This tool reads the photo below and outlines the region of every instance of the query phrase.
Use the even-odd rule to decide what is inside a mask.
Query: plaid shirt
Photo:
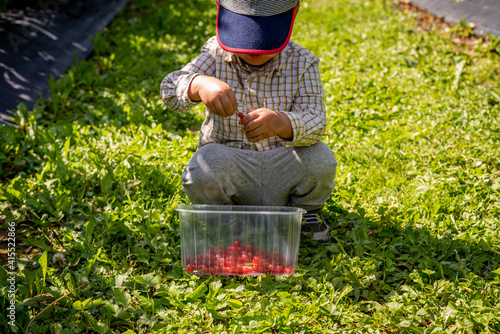
[[[200,147],[209,143],[218,143],[236,147],[257,150],[268,150],[286,145],[293,146],[308,146],[319,142],[326,126],[326,120],[323,89],[318,67],[319,60],[306,49],[290,41],[286,48],[258,70],[251,72],[245,69],[237,56],[220,48],[215,37],[208,40],[202,48],[201,54],[181,69],[166,76],[161,84],[161,97],[169,109],[179,112],[185,112],[198,103],[190,100],[188,96],[188,88],[193,78],[198,74],[202,74],[215,77],[227,83],[235,94],[238,104],[238,112],[245,114],[249,108],[267,108],[277,112],[286,113],[291,122],[293,130],[293,140],[286,140],[276,136],[254,143],[248,141],[236,113],[229,117],[222,117],[211,113],[208,109],[201,129],[199,143]]]

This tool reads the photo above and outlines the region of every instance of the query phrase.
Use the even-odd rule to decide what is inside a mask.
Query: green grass
[[[16,324],[10,327],[4,311],[0,316],[1,331],[24,333],[30,321],[29,333],[336,333],[494,333],[500,331],[500,89],[499,40],[474,39],[468,46],[454,44],[448,34],[462,32],[460,25],[447,34],[420,32],[412,15],[404,15],[379,1],[341,0],[303,1],[292,39],[320,57],[327,104],[328,128],[324,141],[335,151],[339,164],[336,189],[324,208],[333,235],[330,243],[322,244],[302,239],[297,272],[288,278],[191,277],[180,266],[179,222],[174,206],[188,202],[180,184],[180,174],[195,149],[202,118],[201,107],[183,116],[167,110],[160,101],[159,85],[164,76],[190,60],[214,31],[215,9],[212,1],[131,0],[126,10],[101,34],[94,38],[95,51],[90,59],[76,63],[61,80],[51,81],[52,97],[40,100],[31,114],[21,105],[16,113],[18,128],[0,125],[0,220],[4,236],[8,227],[16,227]],[[11,269],[6,265],[0,271],[0,304],[5,311],[9,303],[7,278]],[[52,258],[58,252],[64,253],[66,262]]]

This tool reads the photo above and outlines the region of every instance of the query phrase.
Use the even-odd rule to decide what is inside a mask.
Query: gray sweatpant
[[[182,184],[189,199],[193,204],[244,205],[255,205],[288,206],[300,207],[308,211],[320,210],[330,195],[335,185],[334,181],[337,163],[333,151],[325,144],[321,142],[307,147],[283,147],[266,151],[256,151],[231,147],[220,144],[210,144],[200,147],[192,157],[182,176]]]

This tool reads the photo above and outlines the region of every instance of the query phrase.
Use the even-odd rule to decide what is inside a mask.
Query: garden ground
[[[95,51],[90,59],[77,63],[62,79],[50,82],[52,97],[40,101],[31,114],[21,105],[16,112],[17,127],[0,125],[1,203],[3,230],[15,227],[16,253],[16,319],[12,326],[4,314],[0,315],[0,325],[14,332],[46,333],[203,333],[326,333],[337,332],[494,333],[500,331],[500,246],[500,127],[499,40],[494,38],[471,38],[470,27],[462,26],[428,30],[417,24],[417,14],[398,11],[378,0],[303,1],[292,39],[319,56],[326,95],[328,123],[324,141],[335,151],[339,162],[337,186],[324,208],[332,233],[330,243],[321,244],[302,238],[297,272],[289,277],[198,277],[187,274],[180,265],[179,224],[174,206],[188,202],[180,186],[181,171],[196,148],[198,131],[203,117],[201,107],[181,116],[165,109],[159,98],[159,84],[163,76],[190,60],[214,31],[215,8],[207,1],[136,0],[94,41]],[[10,302],[8,280],[13,270],[0,268],[2,309]]]

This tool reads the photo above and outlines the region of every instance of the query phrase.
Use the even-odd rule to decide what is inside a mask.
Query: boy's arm
[[[285,143],[292,146],[309,146],[319,142],[326,129],[326,114],[324,100],[324,92],[318,66],[319,61],[315,61],[305,71],[299,84],[298,94],[295,96],[291,111],[285,113],[288,117],[291,123],[293,131],[293,139]]]
[[[253,109],[249,110],[246,116],[239,122],[244,125],[243,129],[247,137],[250,142],[257,142],[275,136],[281,137],[287,145],[294,146],[308,146],[316,143],[320,141],[326,127],[326,119],[324,101],[324,92],[318,68],[318,62],[316,58],[305,70],[300,77],[298,90],[292,105],[291,110],[273,110],[265,108]]]
[[[168,108],[177,112],[184,112],[200,102],[200,100],[192,100],[189,96],[189,89],[193,80],[199,75],[203,75],[212,76],[215,71],[215,64],[216,60],[213,53],[214,41],[211,39],[202,47],[201,52],[198,56],[181,69],[168,74],[163,80],[160,87],[161,98]]]

